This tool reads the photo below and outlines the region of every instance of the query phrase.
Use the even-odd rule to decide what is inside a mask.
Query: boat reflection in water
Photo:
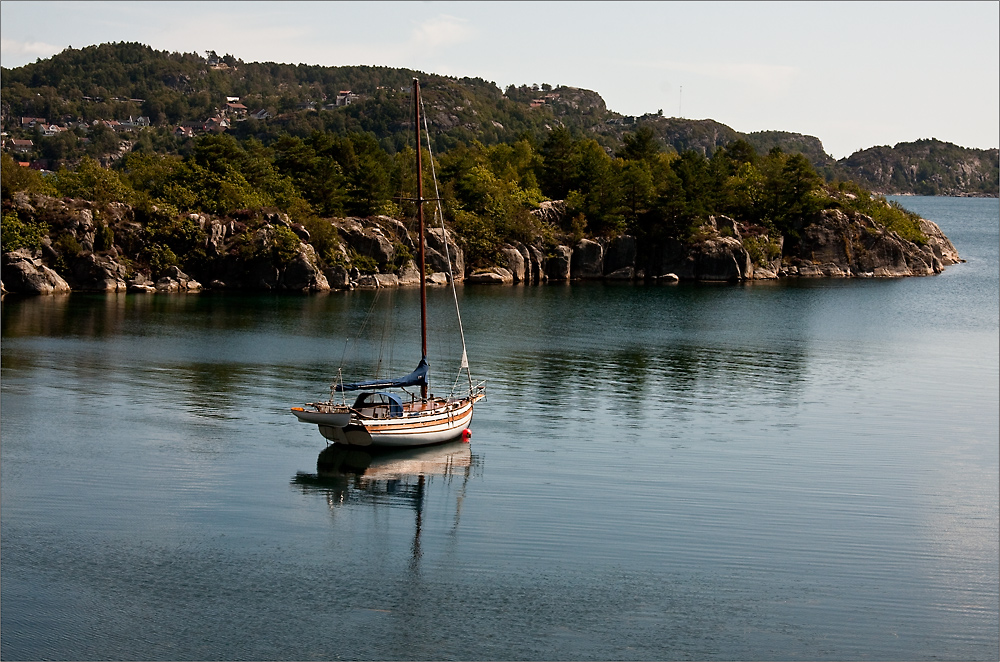
[[[353,504],[362,504],[400,506],[412,508],[415,514],[415,528],[412,550],[414,561],[420,557],[420,536],[428,489],[434,482],[443,483],[442,487],[451,490],[457,488],[453,527],[457,528],[468,482],[478,465],[478,458],[472,454],[469,442],[456,441],[434,446],[402,449],[360,448],[331,444],[318,455],[316,474],[298,472],[291,482],[305,492],[319,493],[325,496],[331,510]]]

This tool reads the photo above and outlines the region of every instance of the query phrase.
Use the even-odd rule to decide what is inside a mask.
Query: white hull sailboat
[[[461,368],[468,372],[468,390],[465,394],[440,397],[429,395],[427,348],[425,250],[423,203],[429,201],[423,197],[420,139],[421,104],[419,82],[414,78],[413,85],[417,146],[417,212],[419,227],[419,255],[422,356],[417,368],[407,376],[396,379],[373,380],[346,384],[338,382],[332,387],[330,400],[291,408],[292,413],[302,422],[316,424],[322,436],[336,444],[356,446],[410,447],[431,445],[468,437],[474,404],[485,397],[485,383],[474,385],[469,371],[460,314],[458,316],[463,348]],[[360,391],[353,404],[335,401],[335,394]],[[420,397],[406,392],[402,395],[385,389],[402,389],[420,386]],[[451,283],[457,312],[458,302],[452,273]]]

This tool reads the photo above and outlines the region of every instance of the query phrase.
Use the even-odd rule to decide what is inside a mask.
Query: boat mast
[[[424,202],[423,195],[420,119],[420,91],[418,78],[413,77],[413,86],[416,138],[417,197],[417,209],[419,230],[419,260],[421,315],[421,340],[422,358],[426,360],[427,354],[426,294],[424,220],[422,203]],[[426,382],[421,387],[421,399],[427,399],[427,387]]]

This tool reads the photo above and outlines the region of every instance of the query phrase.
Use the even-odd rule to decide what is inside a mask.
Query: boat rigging
[[[445,250],[462,343],[462,355],[459,376],[464,368],[468,377],[468,392],[455,396],[458,380],[448,397],[434,397],[429,390],[429,363],[427,359],[427,320],[424,203],[436,201],[436,214],[444,231],[443,216],[432,157],[431,167],[435,189],[435,198],[423,198],[421,133],[422,105],[418,78],[413,78],[413,90],[416,143],[417,194],[416,201],[419,238],[418,249],[421,325],[421,358],[416,368],[405,377],[344,383],[339,377],[332,387],[330,400],[290,409],[301,422],[316,424],[322,437],[340,445],[400,447],[422,446],[450,441],[460,437],[467,439],[474,405],[486,396],[485,382],[473,383],[468,360],[450,253],[445,241]],[[420,386],[420,396],[409,395],[409,399],[385,389],[403,389],[409,386]],[[343,393],[360,391],[352,405],[348,405]],[[428,153],[432,156],[429,134],[426,130]],[[336,393],[341,393],[341,402],[336,402]]]

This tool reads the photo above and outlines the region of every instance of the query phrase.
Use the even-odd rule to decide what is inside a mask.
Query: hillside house
[[[115,131],[120,130],[121,123],[116,120],[104,120],[96,119],[92,121],[92,126],[103,125]]]
[[[42,124],[40,126],[43,137],[51,137],[68,130],[66,127],[62,127],[55,124],[48,125]]]
[[[178,127],[178,131],[183,129],[184,135],[191,136],[204,132],[207,128],[207,122],[203,121],[200,122],[196,121],[182,122]]]
[[[231,125],[228,119],[224,117],[220,117],[216,116],[206,121],[204,131],[222,132],[228,129]]]
[[[265,109],[263,108],[249,115],[254,119],[261,120],[265,120],[271,118],[271,114]]]
[[[243,104],[238,102],[227,102],[225,109],[226,113],[238,119],[247,117],[248,111],[247,107]]]
[[[46,120],[44,118],[30,117],[21,117],[21,128],[23,129],[32,128],[40,124],[46,124]]]
[[[34,147],[32,140],[13,139],[8,142],[8,148],[11,152],[22,154],[31,152]]]
[[[338,92],[335,102],[335,106],[347,106],[349,105],[358,99],[358,95],[349,90],[343,90]]]

